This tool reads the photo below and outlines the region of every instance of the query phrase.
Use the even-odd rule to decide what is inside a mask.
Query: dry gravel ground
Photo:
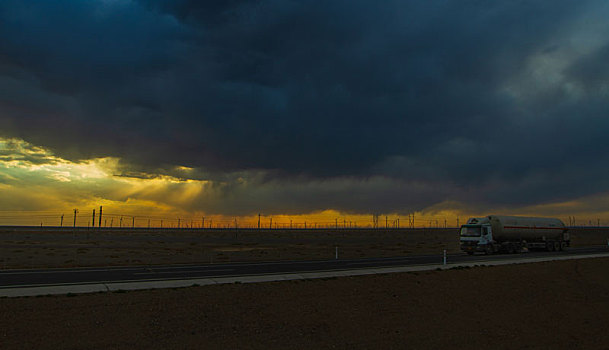
[[[302,349],[609,349],[609,258],[437,271],[270,283],[222,285],[176,289],[10,299],[0,299],[0,349]]]
[[[258,231],[210,230],[201,231],[179,230],[154,231],[138,230],[89,231],[81,230],[74,233],[71,229],[57,230],[48,229],[38,231],[0,228],[0,269],[19,268],[93,266],[150,265],[184,263],[205,263],[247,261],[334,259],[336,245],[341,258],[353,258],[399,256],[415,254],[441,254],[445,248],[449,253],[459,253],[459,242],[458,229],[347,230],[262,230]],[[609,229],[579,228],[571,230],[572,246],[606,245],[609,237]]]

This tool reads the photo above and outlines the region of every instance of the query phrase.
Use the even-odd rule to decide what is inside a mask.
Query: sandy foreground
[[[213,230],[198,231],[180,230],[154,231],[138,230],[110,231],[80,230],[74,232],[70,229],[38,231],[0,228],[0,269],[92,266],[157,265],[161,264],[234,262],[240,261],[301,260],[334,259],[337,246],[340,258],[355,258],[401,256],[417,254],[441,254],[446,249],[449,253],[460,253],[458,229],[345,230],[263,230],[259,231]],[[573,246],[606,245],[609,237],[609,229],[578,228],[570,230]]]
[[[416,349],[420,348],[447,349],[609,349],[609,259],[603,258],[438,271],[252,284],[236,284],[163,290],[138,291],[67,296],[56,296],[0,299],[0,349],[326,349]]]

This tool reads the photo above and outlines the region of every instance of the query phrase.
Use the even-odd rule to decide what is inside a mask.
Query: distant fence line
[[[333,220],[309,220],[300,218],[294,219],[281,215],[281,220],[271,215],[260,215],[255,219],[232,218],[232,219],[204,216],[196,216],[172,217],[152,215],[137,215],[121,214],[103,211],[100,218],[99,212],[75,210],[69,213],[64,213],[45,211],[0,211],[0,225],[62,227],[135,228],[171,228],[190,229],[194,228],[203,229],[243,228],[254,229],[332,229],[383,228],[388,229],[433,227],[437,228],[456,227],[459,222],[458,218],[451,221],[444,217],[417,217],[411,214],[405,217],[372,215],[369,220],[355,219],[347,217],[337,217]]]
[[[229,229],[233,228],[254,229],[348,229],[367,228],[388,229],[425,228],[457,228],[467,220],[457,217],[449,218],[442,216],[416,216],[412,214],[406,216],[374,215],[368,220],[360,219],[349,219],[349,217],[338,217],[330,221],[294,219],[286,219],[285,215],[281,215],[282,219],[277,219],[270,215],[259,215],[256,220],[235,218],[231,219],[214,217],[198,216],[171,217],[151,215],[136,215],[120,214],[102,211],[101,217],[99,211],[81,211],[77,209],[69,213],[64,213],[45,211],[0,211],[0,226],[24,226],[98,228],[163,228],[186,229]],[[563,221],[567,227],[599,227],[606,225],[599,219],[576,220],[572,215]]]

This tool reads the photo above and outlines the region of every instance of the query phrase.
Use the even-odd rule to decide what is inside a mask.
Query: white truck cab
[[[491,223],[482,223],[478,222],[472,223],[468,222],[468,224],[462,226],[460,233],[460,241],[461,249],[471,255],[477,252],[494,253],[493,244],[493,237]]]

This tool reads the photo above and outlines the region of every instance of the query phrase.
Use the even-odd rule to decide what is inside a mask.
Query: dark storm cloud
[[[3,1],[0,5],[0,133],[48,147],[70,159],[104,156],[119,156],[137,173],[169,173],[178,165],[197,168],[198,177],[230,183],[241,175],[254,177],[256,186],[234,187],[270,201],[280,199],[277,189],[294,196],[279,202],[306,210],[330,208],[361,211],[348,196],[358,187],[360,201],[399,211],[389,191],[379,190],[377,176],[396,186],[420,183],[433,201],[454,200],[515,205],[559,200],[609,190],[607,158],[607,47],[609,40],[602,36],[584,47],[573,43],[604,28],[601,19],[609,13],[601,1],[390,1],[379,3],[364,1],[105,1]],[[320,183],[338,185],[342,178],[353,187],[341,194]],[[430,205],[418,194],[405,201],[404,207]],[[344,200],[314,200],[333,193]],[[306,199],[299,193],[303,187],[310,191]],[[217,206],[235,207],[240,204],[226,202]],[[224,189],[218,198],[228,198]]]
[[[210,213],[231,213],[235,215],[249,215],[260,212],[267,214],[281,213],[286,214],[308,213],[330,208],[339,208],[343,213],[350,214],[375,213],[397,213],[403,215],[443,201],[447,193],[453,194],[455,190],[446,185],[440,185],[438,189],[429,184],[412,182],[406,183],[393,179],[382,177],[373,177],[365,180],[350,178],[315,180],[294,179],[279,181],[275,180],[260,182],[256,181],[222,184],[209,189],[204,196],[189,204],[194,208]]]

